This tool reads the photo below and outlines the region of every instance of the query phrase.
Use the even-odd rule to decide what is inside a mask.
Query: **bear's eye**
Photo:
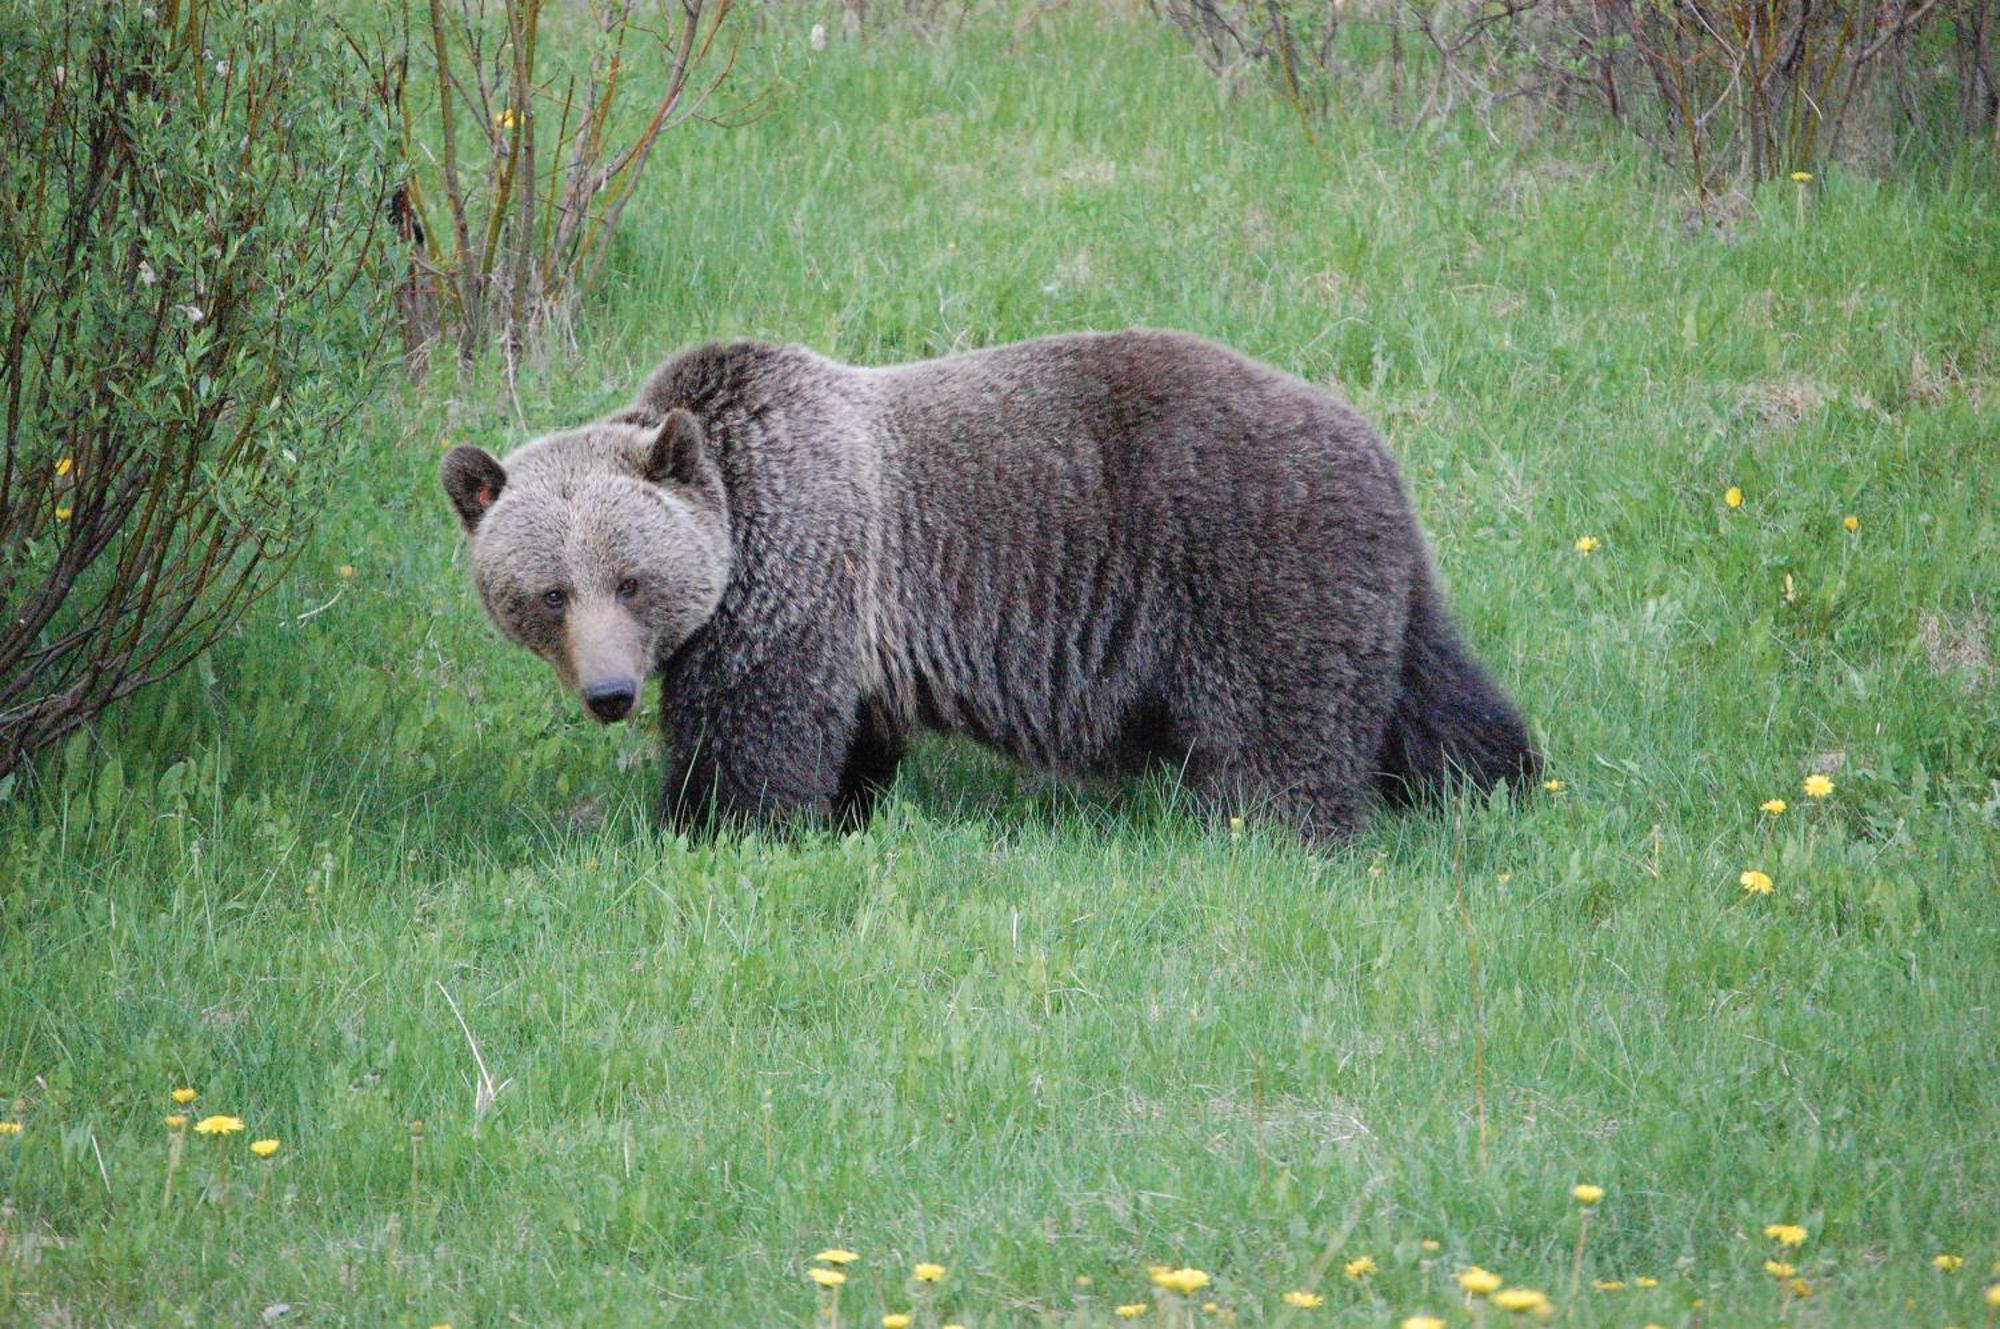
[[[557,588],[546,591],[542,597],[543,603],[551,610],[560,611],[566,603],[566,593],[562,589]]]
[[[635,577],[625,577],[619,584],[616,592],[619,599],[629,601],[636,597],[638,590],[638,583]]]

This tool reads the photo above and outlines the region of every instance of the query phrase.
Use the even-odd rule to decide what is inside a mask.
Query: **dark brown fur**
[[[711,613],[641,624],[673,749],[661,814],[676,825],[725,817],[861,821],[893,776],[908,736],[923,728],[962,733],[1047,771],[1118,774],[1165,762],[1212,808],[1281,818],[1313,837],[1352,833],[1378,796],[1405,803],[1458,777],[1477,787],[1531,777],[1539,763],[1520,719],[1459,642],[1436,589],[1423,540],[1394,464],[1369,426],[1330,394],[1213,344],[1172,332],[1064,336],[879,370],[841,366],[800,348],[744,343],[688,351],[660,368],[632,407],[596,425],[535,443],[489,471],[476,455],[448,463],[447,484],[467,521],[481,591],[525,560],[593,605],[611,583],[721,585]],[[650,546],[603,530],[605,501],[575,502],[575,472],[598,466],[624,484],[655,484],[668,517]],[[696,433],[696,452],[656,483],[637,459]],[[474,501],[499,471],[498,502]],[[550,552],[609,546],[615,557]]]

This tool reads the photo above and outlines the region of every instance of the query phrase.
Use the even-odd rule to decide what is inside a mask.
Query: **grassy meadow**
[[[781,80],[746,124],[687,126],[662,143],[605,291],[509,391],[494,366],[379,395],[358,463],[303,562],[218,651],[7,787],[0,811],[0,1117],[0,1325],[829,1324],[1055,1325],[1158,1321],[1371,1325],[1508,1321],[1451,1280],[1474,1263],[1550,1296],[1566,1326],[1990,1325],[2000,1204],[2000,173],[1989,155],[1885,180],[1841,169],[1732,200],[1709,226],[1652,162],[1621,142],[1452,122],[1412,128],[1353,104],[1309,143],[1284,102],[1255,90],[1228,106],[1172,36],[1141,20],[978,21],[946,40],[884,34],[810,54],[802,20],[773,18],[745,54],[741,89]],[[650,721],[604,729],[480,619],[435,467],[450,442],[496,449],[619,405],[666,352],[712,336],[765,335],[876,363],[1068,329],[1186,327],[1338,388],[1381,426],[1404,467],[1467,634],[1534,721],[1559,789],[1375,823],[1346,851],[1315,857],[1274,828],[1202,824],[1163,785],[1069,789],[951,743],[923,746],[865,834],[689,843],[649,833],[658,739]],[[808,1280],[816,1251],[858,1251],[837,1294]],[[1151,1263],[1211,1274],[1186,1300],[1148,1283]],[[163,1121],[234,1114],[246,1131],[213,1139]],[[1573,1184],[1603,1186],[1584,1234]]]

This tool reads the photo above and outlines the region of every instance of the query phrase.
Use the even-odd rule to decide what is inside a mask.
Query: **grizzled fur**
[[[1395,465],[1370,427],[1328,392],[1186,334],[1067,335],[886,369],[846,367],[798,347],[740,343],[687,351],[658,369],[633,406],[603,421],[535,441],[500,462],[472,447],[446,457],[444,482],[471,536],[471,571],[486,610],[506,636],[542,655],[601,717],[622,715],[639,680],[657,672],[673,753],[660,812],[673,825],[731,817],[859,821],[893,777],[908,737],[925,728],[965,734],[1045,771],[1119,773],[1164,761],[1213,807],[1281,817],[1313,837],[1353,832],[1377,797],[1401,805],[1459,778],[1477,787],[1532,777],[1539,762],[1519,717],[1458,640]]]

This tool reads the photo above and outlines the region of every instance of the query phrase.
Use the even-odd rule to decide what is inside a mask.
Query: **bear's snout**
[[[613,722],[623,719],[632,709],[637,690],[635,681],[627,677],[589,684],[582,690],[582,697],[587,707],[600,721]]]

